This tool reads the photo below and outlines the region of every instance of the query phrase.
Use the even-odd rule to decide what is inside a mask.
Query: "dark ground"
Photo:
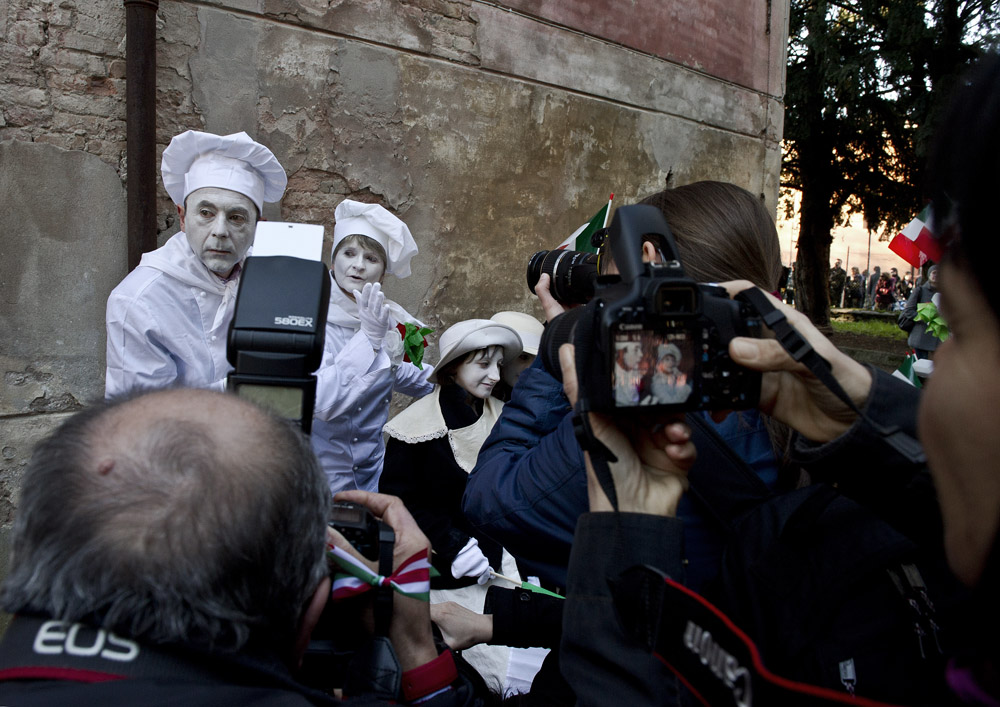
[[[894,371],[902,360],[910,351],[905,339],[897,339],[859,334],[835,332],[828,338],[840,349],[855,359],[863,363],[869,363],[889,372]]]

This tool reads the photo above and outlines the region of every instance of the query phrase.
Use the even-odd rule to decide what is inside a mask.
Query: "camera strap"
[[[614,509],[618,510],[617,496],[612,475],[608,463],[613,463],[618,461],[617,457],[594,435],[589,419],[589,415],[585,406],[580,405],[578,400],[578,405],[574,408],[573,427],[575,436],[581,449],[589,453],[592,466],[600,486]]]
[[[756,705],[794,705],[798,707],[829,707],[835,705],[852,705],[856,707],[891,707],[885,703],[811,684],[795,681],[774,673],[766,667],[758,647],[725,613],[701,596],[651,566],[637,566],[626,570],[609,581],[620,626],[630,639],[654,655],[686,684],[703,704],[743,706]]]
[[[760,289],[753,287],[738,293],[735,297],[751,304],[761,316],[763,321],[774,333],[778,341],[794,360],[801,363],[840,400],[881,435],[887,443],[906,459],[915,463],[924,463],[926,459],[922,446],[917,440],[897,426],[882,425],[871,418],[855,404],[842,388],[832,372],[832,367],[792,325],[783,312],[774,306],[772,299]]]
[[[618,462],[617,456],[594,435],[589,419],[590,403],[578,381],[578,398],[574,407],[573,428],[577,442],[582,450],[589,453],[592,466],[599,484],[614,509],[618,509],[617,493],[608,463]],[[589,371],[589,356],[593,346],[590,328],[577,327],[577,340],[574,345],[576,372]]]
[[[393,587],[386,582],[376,588],[376,595],[374,603],[374,628],[376,636],[388,637],[391,623],[393,606]],[[379,572],[384,576],[389,576],[393,569],[393,553],[395,541],[395,535],[393,529],[383,521],[379,521]]]

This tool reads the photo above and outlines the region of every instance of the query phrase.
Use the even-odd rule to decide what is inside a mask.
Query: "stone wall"
[[[388,294],[436,328],[506,308],[538,312],[524,284],[524,267],[531,252],[558,244],[614,194],[621,205],[661,188],[670,174],[675,185],[708,178],[736,181],[776,207],[779,171],[787,0],[674,0],[634,0],[626,5],[605,0],[574,2],[551,0],[212,0],[195,3],[161,0],[157,20],[157,143],[161,151],[172,135],[189,128],[225,133],[244,130],[271,147],[290,175],[283,203],[267,208],[269,218],[324,223],[330,236],[334,207],[345,197],[382,203],[410,224],[421,250],[409,279],[387,281]],[[8,527],[19,477],[34,441],[71,410],[101,395],[103,384],[103,306],[108,292],[125,273],[124,205],[125,151],[124,9],[121,0],[0,0],[0,237],[2,241],[0,325],[4,371],[0,392],[0,525]],[[176,231],[176,212],[161,188],[158,203],[159,242]]]

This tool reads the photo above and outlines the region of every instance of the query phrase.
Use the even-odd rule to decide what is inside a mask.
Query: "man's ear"
[[[320,583],[308,603],[303,613],[298,626],[291,664],[296,667],[300,667],[313,631],[319,620],[329,598],[331,590],[331,579],[327,576]]]
[[[652,242],[647,240],[642,243],[642,261],[645,263],[655,263],[659,262],[659,256],[657,248]]]
[[[185,230],[185,211],[184,207],[180,205],[176,205],[177,210],[179,219],[180,230]]]

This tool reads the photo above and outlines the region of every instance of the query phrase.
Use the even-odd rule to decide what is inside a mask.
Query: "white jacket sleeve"
[[[434,385],[427,380],[433,371],[435,367],[424,362],[422,370],[417,368],[413,363],[403,362],[396,368],[394,390],[403,394],[416,398],[422,397],[433,391]]]
[[[314,417],[323,420],[330,420],[339,416],[355,406],[367,394],[372,383],[383,372],[389,369],[391,364],[389,357],[382,349],[375,353],[367,336],[359,329],[341,350],[335,354],[328,346],[324,352],[323,362],[316,374],[318,380]]]
[[[107,343],[106,354],[106,398],[110,399],[136,388],[160,388],[170,386],[177,378],[176,362],[164,344],[156,319],[145,305],[130,298],[121,298],[112,293],[108,301],[106,315]]]

